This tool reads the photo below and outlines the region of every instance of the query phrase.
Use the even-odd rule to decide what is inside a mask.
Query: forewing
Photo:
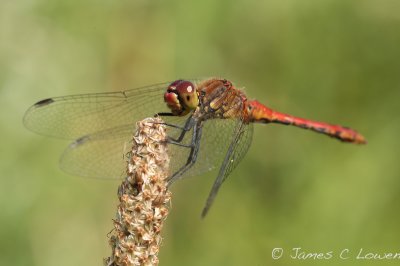
[[[169,83],[163,83],[146,87],[133,89],[120,92],[102,93],[71,95],[69,96],[50,98],[40,101],[29,108],[24,117],[24,123],[27,128],[33,131],[44,135],[69,139],[74,139],[108,129],[131,123],[134,125],[137,121],[153,116],[159,112],[168,112],[169,110],[164,102],[163,95]]]

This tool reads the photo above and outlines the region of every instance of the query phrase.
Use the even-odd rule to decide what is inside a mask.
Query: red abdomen
[[[314,121],[293,116],[275,111],[254,100],[255,101],[248,101],[247,104],[249,108],[249,122],[272,123],[278,123],[287,125],[291,125],[302,128],[307,129],[333,137],[338,139],[344,142],[349,142],[359,144],[365,144],[366,142],[365,138],[361,134],[354,130],[343,126],[329,124],[327,123]]]

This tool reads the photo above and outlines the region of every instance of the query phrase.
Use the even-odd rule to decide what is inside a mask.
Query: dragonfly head
[[[187,114],[191,111],[197,108],[199,104],[199,100],[196,88],[192,82],[184,80],[177,80],[168,85],[167,91],[164,95],[164,100],[169,108],[173,114],[179,116],[183,116]]]

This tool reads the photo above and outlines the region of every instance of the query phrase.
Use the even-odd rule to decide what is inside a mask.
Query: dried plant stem
[[[129,157],[127,169],[127,177],[120,186],[118,190],[118,194],[120,202],[114,224],[114,229],[109,241],[112,248],[112,255],[104,261],[104,265],[113,266],[122,265],[126,266],[135,265],[157,265],[159,261],[157,257],[162,239],[160,234],[164,221],[168,214],[168,210],[170,203],[171,193],[167,188],[167,184],[166,179],[168,175],[169,158],[167,152],[166,136],[165,127],[160,118],[147,118],[137,123],[137,130],[133,138],[133,146]]]

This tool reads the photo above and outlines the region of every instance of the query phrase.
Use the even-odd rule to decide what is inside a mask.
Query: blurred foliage
[[[6,1],[0,2],[0,123],[2,140],[0,156],[1,177],[0,182],[0,265],[100,265],[109,252],[107,237],[115,214],[117,182],[90,180],[68,176],[58,169],[57,160],[66,142],[42,137],[27,131],[21,122],[24,111],[38,99],[68,94],[118,90],[182,78],[223,76],[246,88],[247,94],[281,111],[301,116],[354,127],[364,134],[370,142],[365,146],[347,145],[307,131],[278,125],[256,126],[253,145],[245,159],[222,188],[206,220],[199,219],[201,209],[216,173],[185,180],[174,185],[173,208],[164,230],[165,238],[160,256],[161,265],[296,265],[301,263],[289,257],[290,248],[302,247],[306,252],[334,252],[334,259],[321,261],[305,260],[302,265],[338,264],[343,265],[392,265],[395,261],[367,261],[354,259],[358,250],[380,253],[388,252],[399,253],[400,196],[399,143],[400,69],[400,2],[393,0],[362,0],[210,1],[124,0],[118,1],[34,0]],[[270,253],[275,246],[284,248],[284,259],[273,260]],[[350,249],[352,259],[339,261],[337,255],[344,248]]]

